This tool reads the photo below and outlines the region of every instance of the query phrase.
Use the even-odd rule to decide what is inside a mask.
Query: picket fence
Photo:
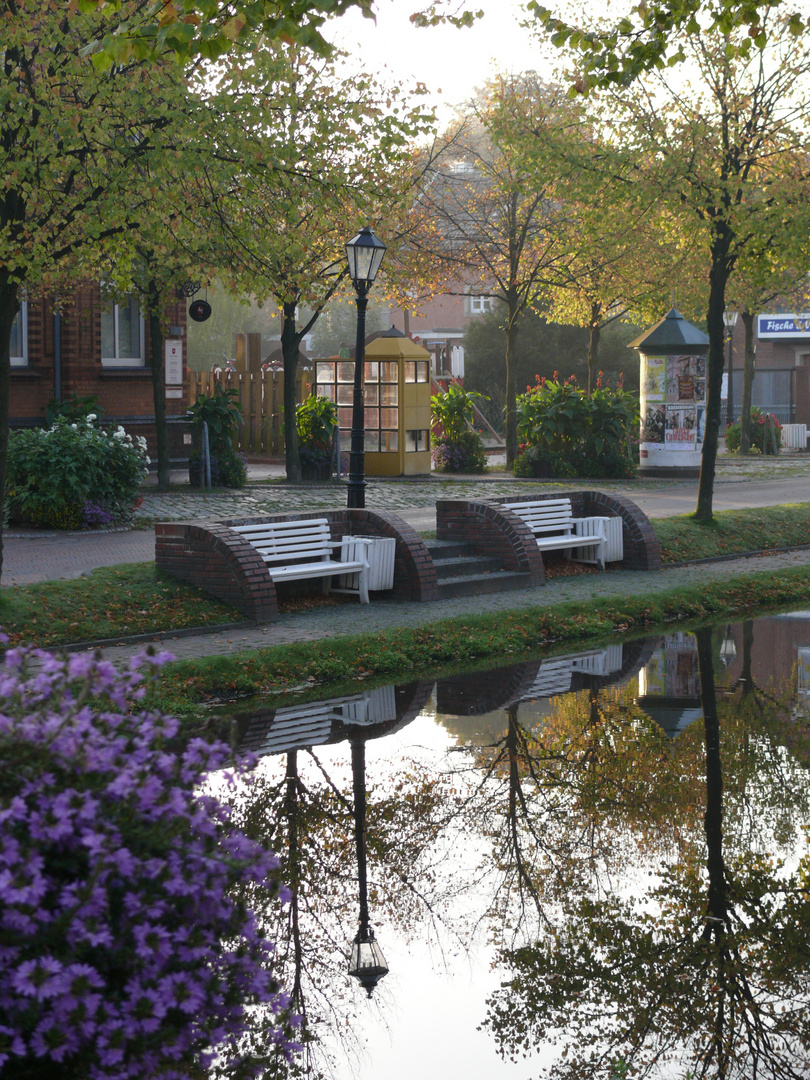
[[[189,372],[189,389],[188,402],[193,403],[200,394],[213,395],[217,382],[227,389],[238,390],[237,400],[241,406],[244,423],[240,426],[238,438],[239,448],[246,453],[284,455],[283,410],[284,372],[268,370],[254,373],[220,371],[216,372]],[[298,374],[296,400],[301,402],[310,392],[310,373]]]

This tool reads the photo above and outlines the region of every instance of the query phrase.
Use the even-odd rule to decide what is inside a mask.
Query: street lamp
[[[729,426],[734,422],[733,391],[733,330],[738,318],[738,313],[735,309],[724,312],[723,320],[727,330],[728,348],[728,368],[727,407],[726,416],[727,426]]]
[[[352,419],[347,508],[365,508],[364,447],[365,418],[363,380],[364,370],[365,318],[368,292],[378,273],[386,247],[375,235],[368,225],[345,245],[350,276],[356,290],[357,318]]]

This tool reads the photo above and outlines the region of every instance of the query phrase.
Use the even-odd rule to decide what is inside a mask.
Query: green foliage
[[[438,471],[451,472],[480,473],[486,470],[486,454],[480,436],[473,426],[475,415],[472,402],[483,397],[480,393],[467,391],[456,383],[451,383],[447,391],[431,396],[432,424],[440,426],[441,432],[432,436],[434,466]]]
[[[71,398],[58,400],[52,398],[48,403],[46,409],[46,426],[52,426],[58,418],[63,418],[71,422],[85,421],[90,413],[97,417],[104,411],[99,408],[98,395],[88,395],[80,397],[74,392]]]
[[[750,415],[750,449],[753,454],[773,454],[773,445],[771,429],[776,442],[777,452],[782,448],[782,429],[779,420],[772,414],[763,414],[757,407],[752,407]],[[738,421],[726,428],[725,441],[727,450],[731,453],[739,453],[741,441],[741,422]]]
[[[37,428],[13,431],[9,436],[9,453],[6,474],[6,495],[10,521],[37,527],[77,528],[93,524],[107,524],[130,521],[140,485],[147,473],[149,460],[144,438],[127,435],[121,426],[111,433],[97,426],[91,413],[82,424],[61,419],[48,429]]]
[[[213,395],[200,394],[195,403],[188,409],[191,419],[191,425],[200,438],[204,422],[208,426],[210,451],[212,455],[217,454],[223,449],[233,449],[238,428],[242,421],[242,407],[238,400],[238,391],[234,389],[225,389],[217,382]]]
[[[551,475],[620,478],[632,477],[635,473],[635,455],[631,448],[637,440],[638,422],[638,400],[621,388],[601,387],[601,379],[590,397],[578,388],[574,377],[559,381],[556,371],[554,380],[537,379],[535,386],[518,397],[518,435],[521,440],[521,457],[533,449],[524,465],[516,465],[516,475],[543,475],[533,469],[554,466],[563,471]]]
[[[306,447],[317,450],[330,451],[333,435],[338,426],[338,414],[336,404],[328,398],[312,394],[296,407],[297,432],[299,443],[299,448]]]
[[[534,384],[536,376],[551,378],[555,369],[577,377],[578,383],[587,384],[588,329],[555,323],[532,311],[526,311],[518,318],[516,340],[514,347],[515,376],[518,387]],[[465,386],[488,396],[492,405],[483,404],[481,410],[496,429],[503,431],[505,398],[504,391],[506,338],[501,310],[497,309],[469,321],[464,336],[465,360]],[[631,392],[638,389],[638,365],[628,356],[627,343],[643,329],[623,322],[609,325],[600,334],[599,365],[614,384],[625,372],[624,387]]]

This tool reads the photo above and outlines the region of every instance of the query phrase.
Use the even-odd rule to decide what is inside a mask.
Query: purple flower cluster
[[[147,709],[143,702],[150,678],[167,656],[139,657],[124,675],[89,653],[62,659],[38,650],[8,650],[0,668],[0,1073],[7,1080],[39,1074],[60,1080],[123,1080],[136,1077],[189,1078],[213,1064],[235,1076],[256,1076],[260,1065],[243,1054],[246,1033],[258,1022],[274,1053],[290,1054],[295,1021],[287,1014],[288,1000],[271,977],[273,953],[244,897],[250,886],[283,900],[276,857],[235,829],[225,805],[198,789],[209,773],[224,767],[229,748],[196,738],[181,744],[177,721]]]
[[[99,527],[106,527],[112,525],[115,521],[115,515],[105,507],[86,500],[83,504],[82,509],[82,520],[83,526],[88,528]]]

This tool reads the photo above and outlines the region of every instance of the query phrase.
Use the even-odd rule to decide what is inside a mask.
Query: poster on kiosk
[[[661,473],[673,470],[683,473],[699,472],[705,426],[707,338],[673,310],[658,326],[631,345],[639,349],[640,369],[640,470]],[[663,332],[656,333],[663,325]],[[697,334],[702,340],[694,340]]]

